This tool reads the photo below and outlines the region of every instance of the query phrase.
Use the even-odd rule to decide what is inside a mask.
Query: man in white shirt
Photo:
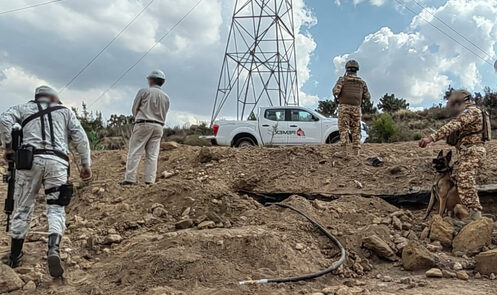
[[[140,89],[134,101],[132,109],[133,115],[135,119],[135,124],[130,141],[127,162],[125,178],[121,185],[135,185],[137,182],[138,167],[142,156],[145,152],[145,157],[144,182],[148,184],[155,183],[157,171],[157,163],[160,150],[160,144],[163,134],[163,129],[170,104],[168,95],[162,91],[161,87],[165,82],[165,74],[159,70],[154,70],[148,77],[149,88]]]

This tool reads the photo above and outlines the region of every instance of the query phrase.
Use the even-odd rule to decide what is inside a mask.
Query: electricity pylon
[[[246,119],[258,106],[274,106],[299,105],[299,91],[296,62],[295,25],[292,0],[236,0],[231,26],[212,114],[211,123],[218,117],[224,108],[232,108],[236,104],[236,115],[238,120]],[[231,116],[235,112],[231,111]]]

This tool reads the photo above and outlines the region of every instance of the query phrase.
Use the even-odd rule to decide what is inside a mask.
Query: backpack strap
[[[43,109],[41,105],[42,104],[38,102],[34,102],[36,103],[38,108],[38,113],[36,114],[40,114],[41,125],[42,139],[45,144],[46,141],[45,122],[44,118]],[[22,128],[24,128],[24,123],[23,121]]]
[[[48,107],[47,109],[43,109],[41,108],[41,104],[37,103],[38,105],[39,112],[32,115],[27,118],[22,122],[21,126],[24,128],[29,122],[33,121],[33,120],[53,112],[57,110],[64,109],[66,109],[66,107],[64,106],[59,105],[59,106]],[[42,129],[44,129],[44,120],[42,120]]]
[[[32,101],[37,104],[38,112],[33,114],[24,120],[21,125],[23,129],[28,123],[29,123],[38,118],[42,119],[41,120],[41,134],[44,144],[46,140],[45,121],[44,116],[47,115],[49,124],[50,131],[50,135],[51,143],[52,147],[55,147],[55,143],[54,128],[53,123],[52,112],[63,109],[67,108],[61,105],[49,107],[45,109],[41,106],[41,103],[37,101]]]

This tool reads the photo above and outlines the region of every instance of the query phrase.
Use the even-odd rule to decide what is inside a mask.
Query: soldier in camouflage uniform
[[[361,110],[361,104],[363,99],[370,99],[370,94],[366,82],[356,75],[359,69],[358,61],[351,60],[346,63],[346,73],[344,77],[340,77],[333,89],[333,94],[339,104],[338,110],[339,114],[338,120],[341,144],[342,144],[343,150],[339,155],[346,156],[348,152],[347,150],[349,142],[350,134],[352,138],[352,146],[356,155],[359,155],[361,146],[360,147],[361,131],[361,119],[362,115]]]
[[[469,92],[464,90],[458,90],[453,92],[449,98],[448,107],[458,113],[457,117],[442,127],[437,131],[428,137],[422,139],[419,143],[420,147],[424,148],[431,143],[452,136],[456,136],[454,143],[458,152],[459,160],[459,166],[454,170],[457,183],[458,193],[463,204],[470,210],[471,218],[474,220],[481,218],[481,213],[482,207],[480,203],[476,186],[476,179],[478,168],[482,166],[486,157],[486,151],[483,138],[483,112],[475,105]]]

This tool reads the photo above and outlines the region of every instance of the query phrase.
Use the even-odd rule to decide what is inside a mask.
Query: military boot
[[[64,270],[61,258],[60,257],[60,251],[59,249],[62,236],[57,234],[50,234],[48,242],[48,250],[47,257],[50,275],[55,278],[63,277]]]
[[[353,155],[356,156],[360,156],[361,152],[361,149],[359,148],[353,148]]]
[[[23,250],[24,239],[12,239],[11,244],[11,251],[7,258],[4,262],[6,264],[12,268],[16,268],[20,266],[22,261],[23,253],[22,248]]]

